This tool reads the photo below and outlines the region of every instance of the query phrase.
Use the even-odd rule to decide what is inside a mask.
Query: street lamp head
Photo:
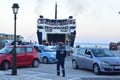
[[[15,14],[19,13],[18,12],[19,6],[17,3],[14,3],[12,7],[14,15]]]

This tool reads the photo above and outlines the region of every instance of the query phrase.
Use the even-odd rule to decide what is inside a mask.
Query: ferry
[[[73,18],[73,16],[70,16],[66,19],[57,19],[57,2],[55,5],[55,19],[44,18],[43,15],[40,15],[38,19],[37,20],[37,33],[38,43],[40,44],[49,43],[51,45],[55,45],[60,41],[65,43],[71,46],[72,48],[74,45],[74,44],[76,33],[76,19]]]

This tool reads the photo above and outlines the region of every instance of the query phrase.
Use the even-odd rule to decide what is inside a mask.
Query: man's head
[[[59,42],[59,46],[63,46],[63,42]]]

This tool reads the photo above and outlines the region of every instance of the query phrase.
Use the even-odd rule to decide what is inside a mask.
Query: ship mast
[[[57,3],[56,1],[55,8],[55,19],[57,19]]]

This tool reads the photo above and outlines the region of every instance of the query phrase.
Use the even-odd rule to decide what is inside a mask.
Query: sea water
[[[75,47],[79,45],[81,47],[96,47],[105,48],[109,48],[109,43],[75,43],[74,46]]]

